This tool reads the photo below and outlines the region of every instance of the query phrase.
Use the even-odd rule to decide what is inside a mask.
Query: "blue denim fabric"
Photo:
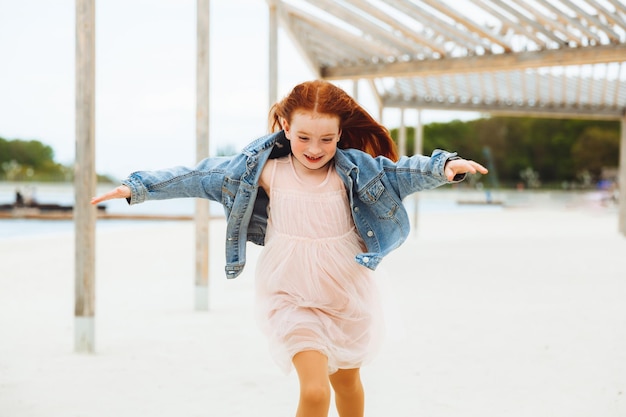
[[[215,157],[204,159],[193,168],[177,167],[163,170],[133,172],[123,183],[131,189],[130,205],[146,201],[189,197],[204,198],[221,203],[224,207],[227,220],[226,243],[226,277],[235,278],[242,272],[246,261],[246,241],[263,246],[267,222],[267,207],[269,200],[263,189],[258,186],[261,171],[268,159],[283,156],[290,152],[289,144],[282,131],[259,138],[245,147],[241,153],[232,157]],[[338,149],[335,158],[337,171],[344,182],[348,193],[355,225],[365,243],[367,252],[356,255],[356,262],[373,270],[389,252],[400,246],[408,237],[410,226],[408,214],[401,201],[412,193],[449,183],[444,174],[445,161],[456,158],[456,154],[436,149],[430,157],[419,155],[404,157],[395,163],[384,157],[373,158],[364,152],[352,149],[344,150]],[[465,176],[459,176],[454,182],[462,180]]]

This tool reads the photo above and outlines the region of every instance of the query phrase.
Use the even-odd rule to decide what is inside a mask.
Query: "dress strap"
[[[277,163],[277,159],[273,159],[268,162],[272,164],[271,168],[270,185],[269,183],[270,189],[272,189],[274,188],[274,180],[276,171]]]

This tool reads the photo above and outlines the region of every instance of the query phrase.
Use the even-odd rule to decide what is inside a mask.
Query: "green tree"
[[[577,181],[581,170],[587,169],[597,177],[603,166],[616,166],[619,144],[619,122],[610,121],[517,117],[492,117],[463,122],[457,120],[447,123],[432,123],[424,126],[424,140],[423,153],[428,154],[437,148],[458,152],[460,156],[489,164],[498,175],[499,182],[512,186],[521,181],[520,172],[535,172],[544,184],[559,184],[564,181]],[[407,127],[407,154],[411,156],[414,152],[414,141],[415,131],[413,127]],[[398,138],[398,129],[391,129],[392,137]],[[486,155],[485,150],[492,156],[488,161]]]
[[[51,147],[36,140],[7,140],[0,137],[0,179],[23,181],[31,180],[48,181],[64,181],[68,179],[68,168],[54,161],[54,152]]]
[[[0,163],[14,160],[19,163],[30,167],[36,169],[44,166],[48,163],[54,161],[54,153],[51,147],[44,144],[39,141],[33,140],[28,141],[18,140],[7,141],[0,138],[1,145],[0,146]]]
[[[595,179],[599,179],[603,168],[608,167],[617,167],[619,163],[619,134],[613,130],[609,130],[598,127],[589,127],[578,137],[572,148],[572,164],[577,173],[587,170]]]

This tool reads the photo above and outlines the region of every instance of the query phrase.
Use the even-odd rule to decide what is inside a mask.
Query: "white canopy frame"
[[[626,185],[626,0],[267,0],[273,13],[317,76],[329,80],[369,80],[375,97],[382,108],[470,111],[523,116],[621,120],[619,185]],[[626,198],[620,198],[619,231],[626,236]],[[275,65],[269,77],[277,77]]]

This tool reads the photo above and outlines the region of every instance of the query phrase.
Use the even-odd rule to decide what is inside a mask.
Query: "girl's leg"
[[[335,393],[335,400],[338,413],[340,417],[364,417],[364,392],[360,377],[360,370],[356,368],[354,369],[340,369],[329,377]]]
[[[293,363],[298,375],[300,384],[300,397],[296,417],[327,417],[330,405],[330,387],[328,381],[328,361],[325,355],[317,351],[304,351],[296,354],[293,358]]]

